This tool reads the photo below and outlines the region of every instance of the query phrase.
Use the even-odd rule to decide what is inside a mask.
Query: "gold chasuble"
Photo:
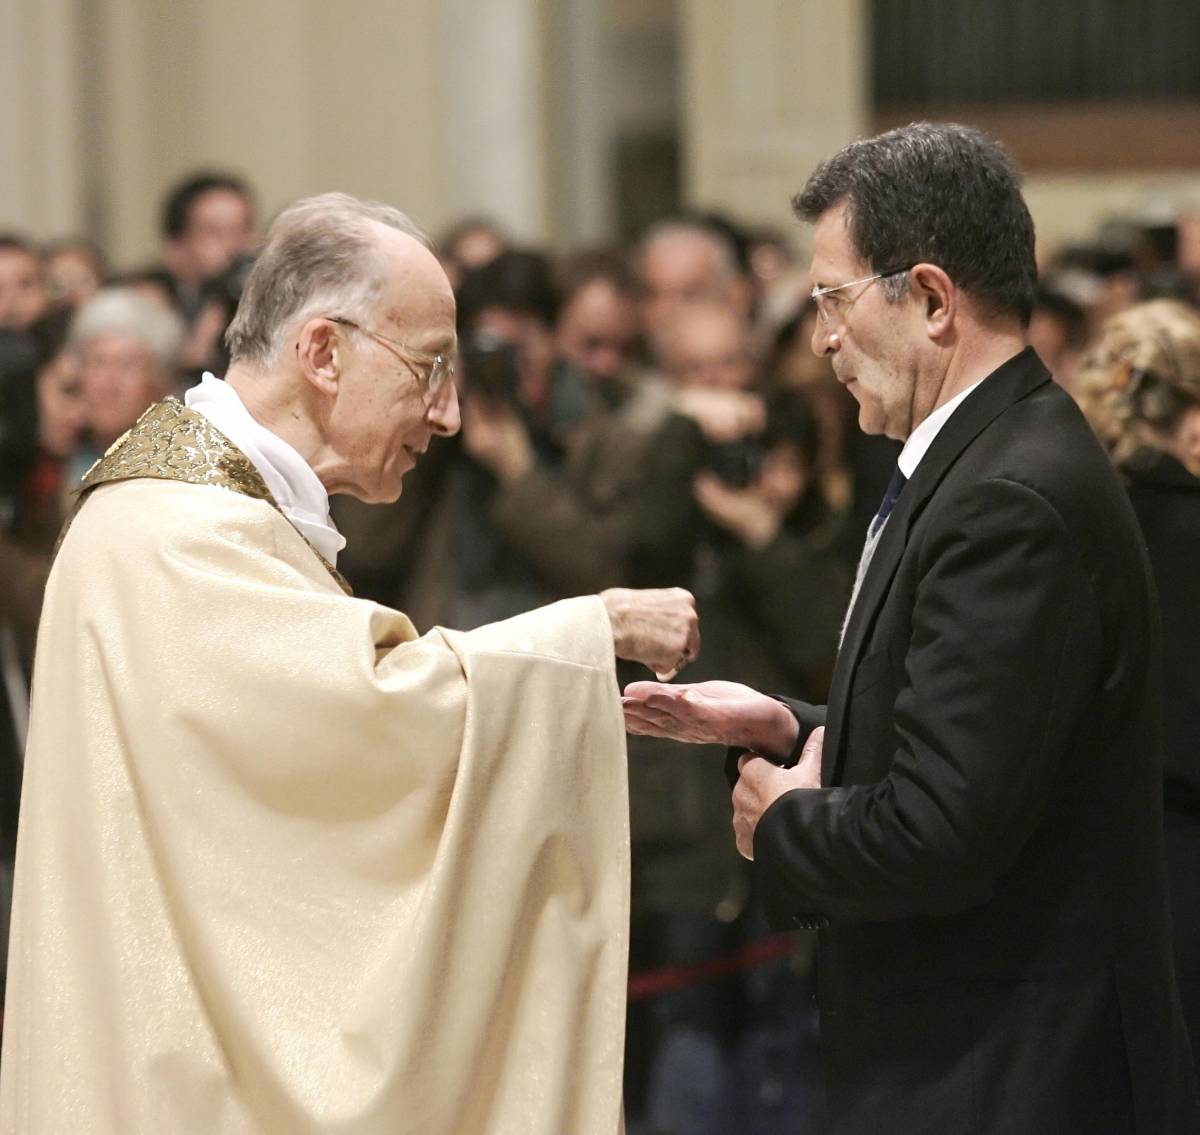
[[[275,506],[252,464],[199,415],[172,401],[153,408],[92,471],[50,577],[39,639],[19,841],[0,1094],[0,1130],[25,1135],[228,1135],[255,1132],[355,1135],[615,1135],[620,1125],[629,882],[625,747],[610,628],[600,599],[573,599],[469,634],[436,629],[419,638],[406,616],[351,596]]]

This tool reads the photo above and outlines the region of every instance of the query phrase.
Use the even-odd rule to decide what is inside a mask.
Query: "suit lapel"
[[[883,530],[855,602],[836,661],[830,689],[826,739],[822,763],[822,784],[841,784],[846,758],[845,729],[852,679],[906,549],[910,531],[946,474],[975,438],[1001,414],[1051,378],[1032,348],[1027,348],[992,373],[960,404],[938,433],[901,494]]]

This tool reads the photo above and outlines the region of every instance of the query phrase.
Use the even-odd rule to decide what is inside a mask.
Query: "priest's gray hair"
[[[133,288],[123,286],[103,288],[84,303],[72,318],[67,340],[74,347],[81,346],[91,339],[106,335],[120,335],[138,342],[150,349],[160,370],[170,376],[178,364],[178,357],[185,333],[185,327],[179,315],[161,302],[150,299]]]
[[[299,321],[319,315],[339,316],[360,321],[368,321],[385,285],[384,263],[379,253],[372,222],[409,234],[428,248],[429,240],[405,214],[388,205],[358,199],[343,193],[329,193],[299,200],[280,213],[272,225],[248,277],[234,318],[225,334],[231,360],[261,367],[275,362],[285,346],[288,330]]]

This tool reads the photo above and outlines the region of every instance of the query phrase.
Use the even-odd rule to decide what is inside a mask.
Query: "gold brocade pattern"
[[[93,465],[81,482],[78,501],[62,532],[64,536],[88,492],[102,484],[140,478],[147,478],[217,486],[267,503],[283,514],[262,477],[251,461],[201,414],[189,408],[172,396],[148,408],[133,426]],[[347,595],[353,592],[343,575],[305,538],[306,543]]]

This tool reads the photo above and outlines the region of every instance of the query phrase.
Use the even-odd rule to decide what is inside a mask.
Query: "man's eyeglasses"
[[[330,321],[352,328],[389,346],[401,361],[412,370],[422,384],[427,397],[431,402],[453,374],[453,364],[449,357],[443,354],[429,355],[415,352],[400,341],[363,326],[355,321],[343,317],[327,316]]]
[[[813,287],[810,297],[816,305],[821,322],[828,325],[841,313],[846,310],[864,294],[866,288],[851,300],[837,294],[856,285],[870,284],[875,281],[910,271],[915,265],[911,264],[907,266],[892,268],[872,275],[829,287]]]

